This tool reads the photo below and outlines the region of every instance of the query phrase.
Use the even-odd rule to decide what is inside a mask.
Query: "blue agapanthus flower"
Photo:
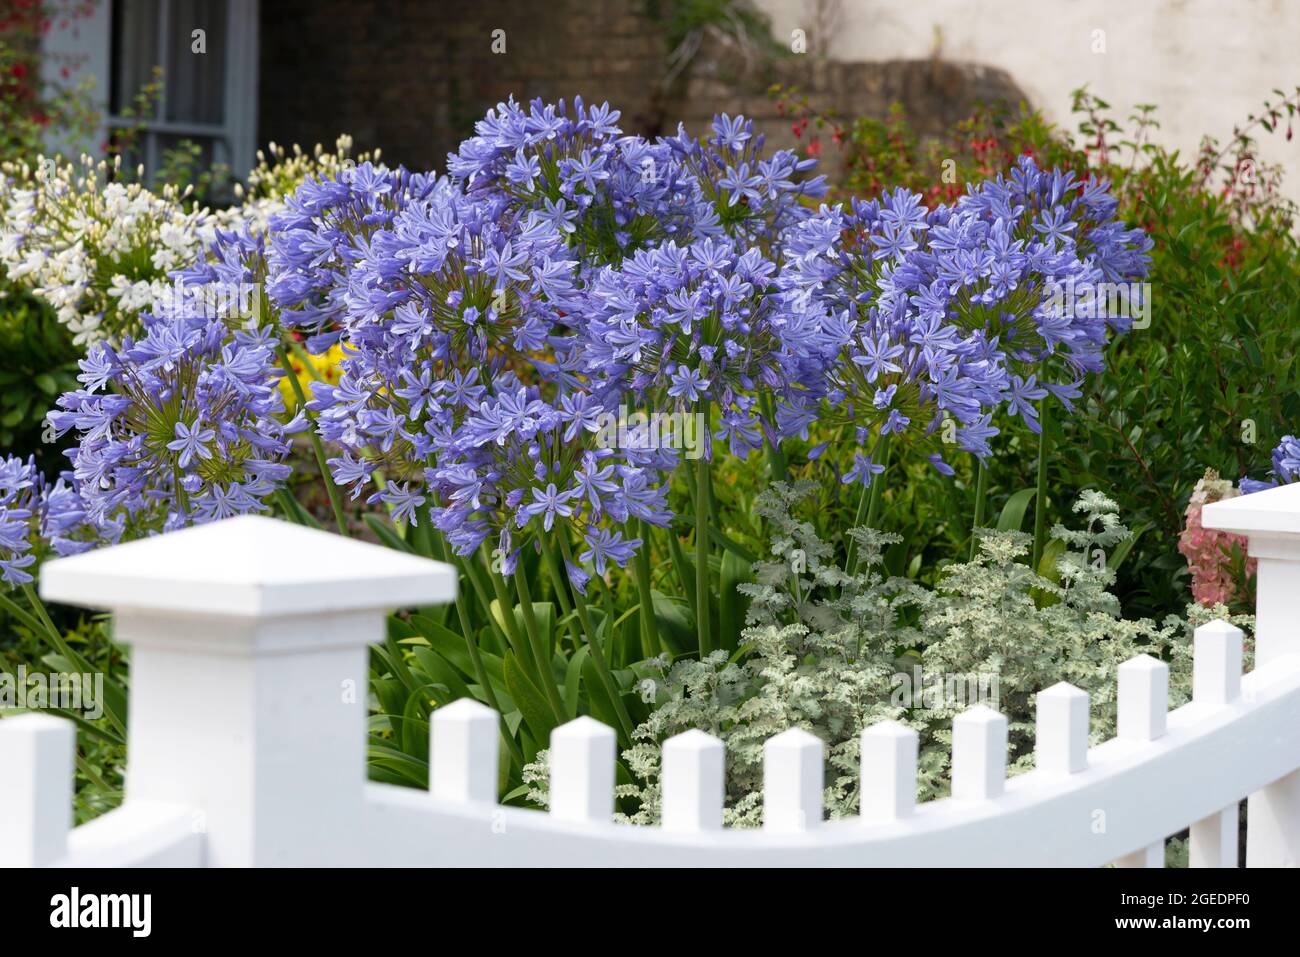
[[[33,457],[26,460],[10,455],[0,461],[0,581],[12,586],[19,586],[33,582],[33,568],[48,544],[55,554],[69,555],[90,547],[85,535],[85,509],[79,497],[63,477],[51,483],[37,467]]]
[[[507,207],[554,225],[577,251],[584,269],[618,262],[629,253],[670,237],[690,235],[696,186],[670,146],[637,136],[622,136],[617,123],[621,114],[606,104],[589,107],[578,97],[570,104],[533,101],[526,110],[512,99],[498,105],[475,125],[475,134],[448,157],[448,168],[471,196],[506,200]]]
[[[369,502],[386,504],[395,518],[419,525],[426,514],[459,555],[469,555],[489,540],[505,552],[505,570],[512,570],[520,545],[535,531],[549,532],[561,523],[586,538],[603,526],[638,519],[666,523],[665,491],[648,483],[655,453],[601,446],[597,440],[603,416],[617,411],[609,396],[598,399],[586,385],[574,315],[582,305],[577,262],[562,230],[547,218],[523,214],[501,196],[471,196],[458,189],[444,189],[412,203],[369,237],[365,254],[352,263],[338,324],[345,334],[346,355],[338,385],[314,384],[310,409],[317,414],[320,434],[341,451],[330,462],[335,480]]]
[[[995,413],[1004,409],[1038,432],[1038,404],[1050,395],[1069,407],[1085,374],[1103,369],[1103,351],[1111,334],[1128,328],[1128,316],[1113,307],[1105,283],[1124,283],[1124,310],[1138,308],[1151,240],[1112,221],[1116,204],[1101,185],[1076,183],[1070,173],[1040,171],[1026,156],[1011,176],[972,187],[956,205],[927,210],[918,195],[899,189],[876,200],[827,209],[790,229],[785,249],[788,265],[781,277],[790,311],[809,315],[822,332],[811,340],[818,346],[821,366],[805,365],[799,392],[778,411],[785,433],[801,429],[820,415],[853,426],[868,458],[877,454],[885,436],[910,435],[940,471],[952,471],[944,462],[945,445],[987,457]],[[856,467],[846,478],[868,480],[871,472]]]
[[[371,238],[379,231],[390,227],[399,211],[451,185],[433,174],[414,173],[400,167],[393,170],[367,163],[341,170],[334,178],[308,178],[286,201],[286,209],[271,218],[269,248],[267,252],[267,294],[278,310],[283,327],[305,334],[308,351],[323,352],[339,340],[352,268],[367,252]]]
[[[286,424],[275,361],[275,343],[267,329],[231,329],[222,319],[183,312],[167,316],[145,316],[141,339],[127,338],[119,348],[99,343],[80,364],[83,388],[64,394],[48,417],[60,435],[74,430],[79,442],[69,453],[72,469],[67,478],[80,497],[86,520],[106,540],[152,533],[268,508],[266,502],[289,475],[290,435],[306,426],[300,416]]]
[[[617,268],[604,269],[591,285],[582,324],[584,367],[599,395],[628,393],[637,406],[694,411],[705,399],[720,411],[723,436],[734,454],[745,456],[761,444],[764,424],[758,396],[762,393],[781,396],[790,388],[790,372],[803,364],[808,346],[806,322],[786,310],[776,282],[777,266],[757,249],[724,237],[702,239],[683,247],[671,241],[653,249],[637,252]]]
[[[1239,483],[1242,493],[1249,494],[1300,480],[1300,439],[1293,435],[1285,435],[1271,454],[1272,467],[1266,478],[1261,481],[1243,477]]]
[[[713,119],[710,135],[702,139],[692,138],[680,124],[676,136],[661,140],[671,149],[674,160],[686,170],[694,187],[693,232],[695,236],[728,236],[747,244],[756,244],[771,254],[781,246],[786,229],[808,216],[807,200],[823,197],[829,189],[824,176],[807,176],[817,165],[816,159],[801,158],[792,150],[780,150],[766,156],[763,136],[753,132],[753,121],[742,116],[731,117],[724,112]]]

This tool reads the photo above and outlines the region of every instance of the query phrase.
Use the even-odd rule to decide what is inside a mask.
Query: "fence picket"
[[[1223,706],[1231,703],[1240,697],[1243,657],[1243,632],[1226,621],[1216,621],[1196,628],[1194,639],[1193,701],[1210,706]]]
[[[723,822],[723,806],[725,790],[725,747],[721,739],[699,730],[691,730],[668,739],[664,744],[662,752],[662,770],[663,792],[662,821],[665,828],[672,831],[695,832],[721,829]]]
[[[1192,824],[1190,828],[1189,847],[1189,868],[1234,868],[1238,866],[1239,824],[1239,804],[1235,803],[1227,808]]]
[[[953,723],[952,777],[952,796],[960,800],[988,800],[1000,796],[1005,788],[1008,733],[1008,723],[1005,716],[984,705],[977,705],[956,716]]]
[[[898,722],[888,720],[876,723],[862,732],[860,746],[860,814],[865,822],[877,822],[895,820],[912,814],[915,806],[917,764],[919,748],[919,737],[916,731]]]
[[[1087,693],[1065,682],[1061,682],[1037,694],[1036,752],[1035,757],[1036,767],[1048,773],[1071,774],[1081,772],[1086,768],[1089,727],[1089,697]]]
[[[1211,707],[1230,705],[1240,698],[1243,657],[1243,632],[1227,622],[1217,621],[1196,628],[1194,639],[1193,699],[1195,703]],[[1227,808],[1191,824],[1189,838],[1189,866],[1196,868],[1237,867],[1239,836],[1239,805],[1235,803]]]
[[[1149,742],[1161,737],[1166,733],[1168,710],[1168,667],[1165,663],[1143,653],[1120,665],[1118,669],[1118,700],[1117,733],[1119,738],[1136,742]]]
[[[552,814],[561,819],[574,821],[607,822],[612,818],[614,806],[616,735],[610,727],[584,715],[557,728],[551,734],[550,759],[550,804]]]
[[[0,867],[40,866],[52,863],[65,853],[72,816],[73,759],[75,747],[75,727],[70,721],[33,712],[0,721],[0,768],[4,769],[4,781],[0,788]]]
[[[1114,863],[1116,868],[1163,868],[1165,861],[1165,842],[1162,840],[1118,859]]]
[[[498,744],[498,717],[492,709],[472,699],[464,698],[438,709],[432,716],[431,725],[429,789],[436,799],[459,802],[496,802],[499,763]]]
[[[820,738],[800,728],[792,728],[769,739],[764,746],[763,827],[768,831],[790,833],[805,831],[819,826],[822,822],[823,805],[822,800],[824,755],[824,745]]]

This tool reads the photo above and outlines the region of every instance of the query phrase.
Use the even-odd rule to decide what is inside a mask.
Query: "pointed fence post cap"
[[[1202,512],[1203,527],[1247,535],[1260,534],[1276,536],[1300,536],[1300,483],[1293,483],[1245,495],[1241,495],[1206,505]]]
[[[983,704],[973,706],[958,714],[953,720],[974,726],[985,726],[1007,720],[1003,714]]]
[[[558,736],[562,739],[570,741],[602,741],[615,739],[616,735],[613,729],[607,725],[589,716],[578,717],[559,726],[552,731],[552,741]]]
[[[664,746],[671,745],[674,750],[681,752],[692,752],[709,751],[725,747],[724,742],[719,738],[700,729],[692,729],[667,739]]]
[[[876,722],[864,729],[864,734],[868,734],[873,737],[905,739],[917,736],[917,732],[910,727],[898,721],[891,719],[885,719]]]
[[[242,516],[47,562],[40,574],[40,593],[45,599],[113,611],[138,611],[239,618],[260,618],[368,610],[385,611],[410,605],[446,603],[456,597],[457,577],[453,567],[381,546],[262,516]]]
[[[1088,697],[1088,694],[1081,689],[1065,681],[1060,681],[1038,693],[1038,698],[1070,700],[1075,700]]]
[[[793,750],[816,749],[820,752],[824,747],[823,740],[805,729],[797,727],[792,727],[768,739],[765,744],[765,749],[788,749]]]

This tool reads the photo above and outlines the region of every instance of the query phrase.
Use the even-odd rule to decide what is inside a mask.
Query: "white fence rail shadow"
[[[1163,866],[1164,839],[1190,826],[1191,866],[1237,866],[1238,802],[1249,798],[1248,865],[1296,865],[1300,852],[1300,484],[1208,506],[1204,525],[1245,533],[1259,562],[1255,671],[1242,676],[1242,633],[1220,621],[1195,634],[1194,701],[1169,713],[1167,665],[1143,654],[1120,667],[1118,737],[1088,748],[1088,695],[1063,683],[1039,693],[1035,771],[1006,779],[1007,718],[977,705],[954,721],[952,798],[915,804],[917,736],[903,725],[884,721],[862,734],[862,814],[855,820],[823,821],[821,740],[797,728],[771,738],[765,748],[764,827],[752,831],[722,828],[724,748],[720,740],[696,730],[665,745],[663,827],[633,827],[612,822],[616,735],[585,716],[558,728],[551,739],[551,808],[548,812],[497,806],[498,722],[489,708],[461,700],[433,714],[429,792],[366,782],[367,646],[381,639],[390,609],[452,600],[457,581],[450,567],[265,518],[242,518],[47,563],[40,584],[45,598],[113,611],[117,639],[132,646],[127,790],[123,806],[80,828],[70,828],[74,730],[65,720],[35,714],[0,720],[0,865],[47,865],[905,865]]]

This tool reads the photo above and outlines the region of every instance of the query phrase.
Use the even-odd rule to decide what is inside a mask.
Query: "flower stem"
[[[651,543],[649,525],[642,521],[640,529],[642,543],[633,560],[634,575],[639,598],[642,639],[642,649],[644,657],[652,657],[660,652],[655,627],[655,620],[653,608],[650,553]]]
[[[67,643],[49,615],[44,604],[30,583],[26,583],[21,586],[30,606],[35,614],[35,619],[22,613],[16,604],[5,598],[5,604],[17,612],[29,622],[39,619],[40,629],[45,631],[55,649],[74,667],[90,669],[89,663],[84,661]],[[105,707],[104,715],[119,734],[125,737],[126,731],[124,718],[116,714],[111,708]],[[111,677],[106,676],[106,681],[111,681]]]
[[[871,486],[866,521],[869,527],[876,528],[879,520],[884,484],[883,476],[887,473],[880,473],[873,482]],[[891,445],[891,436],[887,435],[882,437],[878,446],[879,464],[887,469],[890,461]]]
[[[483,691],[486,702],[498,714],[501,736],[516,767],[522,768],[525,762],[524,756],[521,749],[510,733],[504,718],[504,714],[486,672],[465,605],[465,598],[459,588],[455,603],[462,631],[476,679]],[[453,554],[448,556],[459,572],[463,571],[470,578],[468,570],[461,568],[461,560]]]
[[[550,657],[537,622],[525,571],[521,561],[514,572],[514,579],[524,622],[532,648],[543,690],[559,723],[563,723],[567,717],[550,662]]]
[[[977,530],[984,527],[987,494],[988,488],[988,474],[986,462],[977,458],[977,479],[976,483],[974,516],[973,520],[970,551],[970,560],[973,561],[976,557],[978,550],[978,539]]]
[[[608,665],[596,631],[592,626],[584,597],[578,589],[574,587],[573,594],[574,603],[589,647],[589,655],[601,681],[613,703],[619,721],[628,744],[631,744],[633,729],[631,720]],[[562,534],[559,537],[561,552],[566,562],[573,564],[570,546],[566,536]]]
[[[1046,543],[1046,515],[1047,457],[1050,451],[1048,435],[1049,425],[1049,411],[1047,400],[1043,400],[1040,405],[1039,414],[1040,425],[1035,502],[1035,513],[1033,547],[1031,569],[1037,571]]]
[[[340,534],[346,537],[350,536],[343,510],[341,495],[329,469],[320,437],[315,427],[316,423],[315,418],[306,408],[306,395],[292,366],[287,349],[282,343],[278,350],[279,359],[300,406],[308,417],[312,427],[308,431],[309,437],[331,505]]]
[[[517,658],[524,664],[532,661],[531,651],[525,645],[513,613],[514,604],[510,599],[502,578],[491,566],[491,559],[484,548],[483,558],[489,580],[499,609],[501,620],[498,624],[505,634],[507,641]],[[489,604],[488,613],[491,620],[496,620]]]
[[[706,441],[705,448],[696,461],[696,494],[695,498],[696,514],[696,587],[696,614],[699,654],[702,661],[713,650],[710,619],[709,544],[710,497],[709,480],[709,466]],[[702,401],[700,412],[708,429],[708,401]]]
[[[511,642],[502,625],[492,613],[491,600],[487,584],[482,580],[483,571],[471,557],[466,557],[460,560],[484,615],[490,626],[493,633],[499,641],[502,648],[511,647]]]
[[[768,462],[772,482],[785,480],[787,476],[787,465],[778,441],[774,441],[764,429],[764,438],[768,453]],[[765,391],[760,391],[759,396],[760,408],[771,429],[775,431],[775,420],[773,416],[770,395]]]
[[[851,528],[863,527],[866,523],[866,515],[870,498],[870,489],[863,488],[859,496],[854,519]],[[852,573],[855,563],[856,539],[849,535],[846,551],[845,571]]]
[[[37,593],[30,583],[22,584],[22,589],[30,605],[57,651],[71,663],[75,664],[77,657],[54,624]]]
[[[574,641],[575,652],[579,641],[579,630],[572,616],[573,606],[569,599],[566,584],[567,578],[552,546],[551,542],[544,538],[541,542],[543,557],[547,565],[556,599],[564,616],[568,621],[568,630]],[[557,537],[563,537],[561,532]]]
[[[671,558],[679,581],[692,608],[696,607],[695,579],[687,571],[686,561],[681,544],[675,531],[669,527],[666,537]]]

